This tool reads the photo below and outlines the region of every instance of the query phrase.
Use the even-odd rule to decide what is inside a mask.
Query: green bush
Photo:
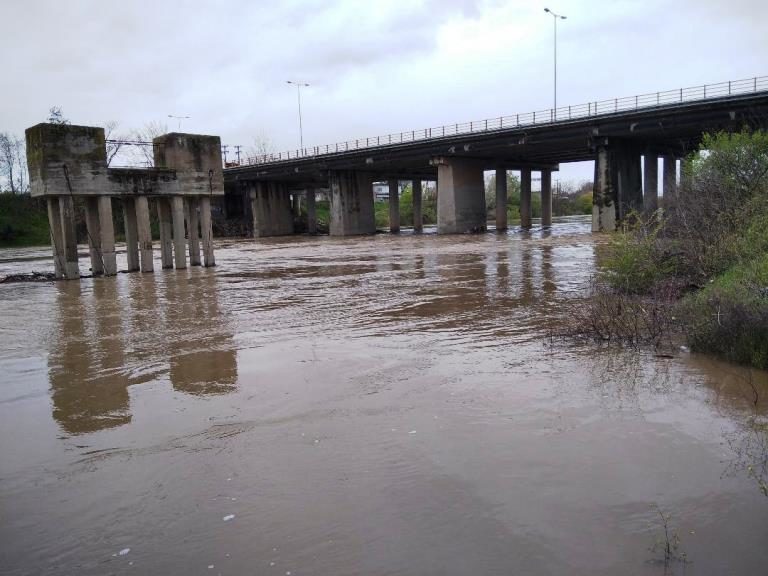
[[[50,235],[49,231],[46,205],[44,199],[33,198],[26,194],[0,193],[0,247],[46,245],[50,244]]]

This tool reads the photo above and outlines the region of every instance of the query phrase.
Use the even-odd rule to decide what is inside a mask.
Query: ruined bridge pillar
[[[485,185],[484,181],[483,164],[473,159],[440,157],[433,159],[431,163],[438,167],[438,185],[440,192],[438,196],[437,218],[438,222],[437,228],[438,234],[448,234],[477,232],[486,231]]]
[[[372,183],[374,178],[368,173],[354,171],[338,171],[334,170],[329,172],[330,214],[330,236],[366,235],[375,233],[375,222]]]

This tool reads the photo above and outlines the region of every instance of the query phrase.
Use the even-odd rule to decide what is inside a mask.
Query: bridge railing
[[[331,144],[277,153],[264,154],[247,158],[240,165],[254,165],[306,158],[338,153],[427,140],[465,134],[493,132],[504,129],[551,124],[642,109],[648,109],[661,106],[719,98],[731,95],[741,95],[768,90],[768,75],[752,78],[691,87],[599,101],[595,101],[573,106],[567,106],[470,122],[458,123],[379,136],[362,138]]]

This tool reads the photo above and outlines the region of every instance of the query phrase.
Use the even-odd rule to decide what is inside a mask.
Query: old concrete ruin
[[[104,128],[42,123],[25,130],[32,197],[46,197],[56,277],[70,279],[80,278],[75,227],[75,200],[84,199],[92,274],[109,276],[117,274],[113,212],[113,198],[122,204],[128,271],[154,271],[153,248],[150,220],[150,200],[158,212],[162,268],[187,268],[187,248],[189,252],[189,265],[201,265],[200,248],[202,243],[203,266],[215,266],[211,218],[211,199],[224,194],[223,172],[220,151],[220,140],[217,136],[171,133],[155,138],[152,143],[155,166],[150,168],[108,168]]]

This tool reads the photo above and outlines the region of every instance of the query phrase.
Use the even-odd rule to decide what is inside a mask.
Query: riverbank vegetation
[[[763,369],[768,368],[768,133],[743,131],[738,133],[721,133],[705,136],[700,151],[684,161],[680,187],[674,197],[664,199],[663,208],[654,214],[633,215],[607,248],[586,305],[575,307],[568,322],[572,333],[631,343],[650,343],[657,347],[678,337],[684,339],[691,350],[710,353],[731,361]]]

